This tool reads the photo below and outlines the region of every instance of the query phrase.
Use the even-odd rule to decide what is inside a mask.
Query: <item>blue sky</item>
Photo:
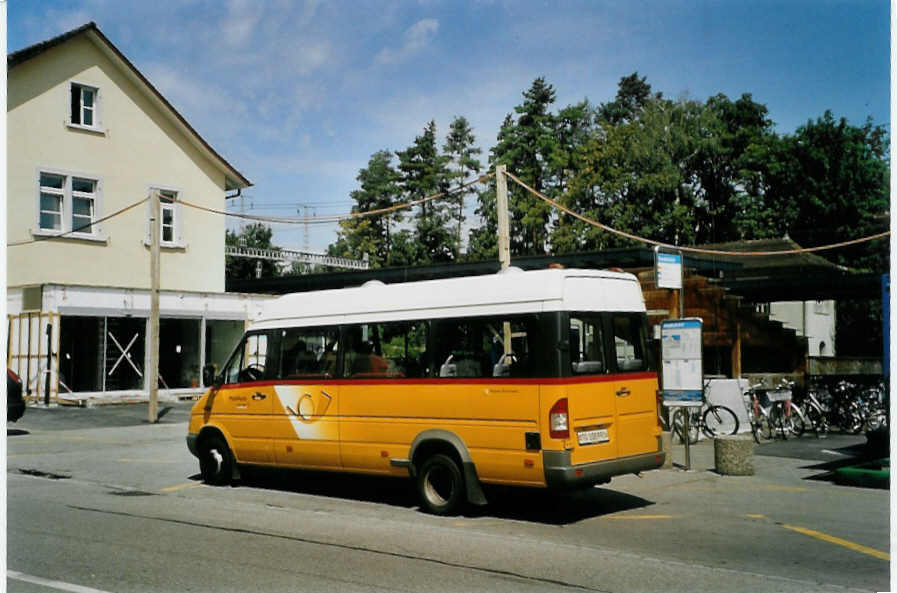
[[[93,21],[221,154],[254,183],[243,204],[231,203],[231,209],[272,216],[295,216],[299,204],[310,204],[318,216],[349,211],[357,174],[376,150],[405,150],[432,118],[443,135],[454,116],[463,115],[471,122],[485,160],[501,123],[536,77],[543,76],[557,91],[556,109],[586,98],[595,105],[614,99],[618,79],[636,71],[665,96],[704,99],[721,91],[733,99],[746,92],[767,106],[779,132],[788,133],[827,110],[860,125],[870,116],[876,124],[889,124],[889,4],[886,0],[684,1],[575,1],[423,0],[409,1],[227,0],[134,1],[116,0],[46,1],[10,0],[8,7],[8,50],[14,51]],[[275,225],[275,241],[286,247],[304,245],[303,226]],[[315,225],[307,239],[312,250],[321,251],[335,239],[335,225]]]

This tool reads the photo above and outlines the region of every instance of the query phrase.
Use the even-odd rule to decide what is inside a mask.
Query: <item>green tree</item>
[[[409,201],[418,200],[448,190],[451,176],[447,165],[449,157],[439,154],[436,142],[436,125],[432,120],[425,128],[422,135],[416,137],[412,146],[405,150],[397,152],[399,160],[398,169],[401,174],[400,184],[403,190],[405,199]],[[438,199],[425,202],[416,207],[414,218],[414,239],[420,246],[420,257],[414,262],[419,264],[451,261],[457,259],[458,247],[455,234],[450,226],[449,199]]]
[[[475,212],[481,224],[469,232],[467,259],[474,261],[496,259],[498,254],[497,243],[496,183],[494,178],[478,194]],[[498,164],[497,146],[504,146],[515,125],[513,117],[509,113],[505,118],[497,135],[497,145],[490,150],[489,163],[491,170]]]
[[[270,277],[278,275],[278,268],[273,260],[226,256],[225,271],[227,279],[242,280],[256,278],[257,264],[261,262],[261,277]],[[226,229],[226,245],[242,247],[253,247],[267,249],[278,249],[272,245],[273,229],[261,223],[254,223],[244,227],[240,233]]]
[[[448,157],[453,168],[450,173],[450,185],[456,187],[466,182],[469,175],[479,173],[482,167],[477,155],[481,153],[481,149],[475,146],[475,137],[468,121],[462,116],[453,118],[443,149],[444,154]],[[462,244],[462,229],[465,218],[464,213],[465,198],[475,191],[472,187],[454,192],[453,197],[457,209],[454,215],[457,227],[456,242],[459,251]]]
[[[771,122],[765,105],[754,102],[750,94],[744,94],[734,102],[721,93],[708,99],[704,106],[700,126],[691,132],[695,141],[695,152],[686,163],[696,195],[695,223],[697,243],[709,243],[734,240],[742,238],[736,221],[742,212],[737,195],[742,183],[742,172],[753,169],[753,156],[758,147],[769,147],[770,139],[773,135]]]
[[[553,181],[550,188],[546,188],[551,197],[568,206],[572,205],[563,198],[569,193],[571,181],[579,174],[579,162],[576,156],[578,151],[596,131],[595,122],[596,117],[595,109],[585,100],[560,110],[555,117],[555,135],[556,141],[553,152],[549,156],[549,169]],[[551,252],[556,253],[566,253],[578,251],[575,224],[579,221],[560,212],[555,212],[550,236]]]
[[[514,109],[518,119],[507,118],[499,134],[498,143],[491,151],[490,166],[505,164],[508,170],[537,191],[551,195],[550,184],[552,177],[548,164],[552,154],[556,151],[555,116],[548,110],[555,100],[556,95],[553,87],[540,77],[536,79],[528,90],[523,93],[524,101]],[[512,182],[509,187],[510,238],[512,254],[544,254],[548,246],[548,224],[552,213],[549,205]]]
[[[359,259],[368,256],[371,268],[380,268],[388,263],[392,246],[392,226],[401,220],[401,214],[396,212],[361,218],[352,218],[341,221],[337,241],[328,248],[329,255]],[[366,168],[361,169],[356,178],[361,188],[351,191],[350,196],[355,202],[352,211],[357,213],[383,209],[395,205],[401,192],[398,173],[392,166],[393,155],[390,151],[382,150],[372,155]]]
[[[630,75],[622,77],[618,84],[618,89],[615,100],[601,105],[598,110],[598,116],[599,120],[612,126],[631,121],[637,118],[645,106],[652,99],[651,85],[646,82],[646,77],[639,78],[637,71]],[[658,100],[662,95],[658,93],[652,97]]]
[[[638,235],[666,242],[684,244],[691,243],[695,237],[694,218],[695,195],[685,163],[696,150],[692,130],[700,127],[703,114],[699,103],[684,101],[676,102],[655,98],[644,104],[638,117],[616,125],[605,122],[576,150],[576,173],[563,200],[571,209],[612,227]],[[573,221],[552,239],[560,251],[590,250],[633,245],[631,241],[579,221]]]

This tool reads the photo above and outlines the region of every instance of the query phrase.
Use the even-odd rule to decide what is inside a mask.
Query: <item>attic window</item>
[[[72,82],[71,85],[70,94],[71,100],[70,107],[70,123],[74,126],[80,126],[88,128],[99,128],[98,97],[98,88]]]

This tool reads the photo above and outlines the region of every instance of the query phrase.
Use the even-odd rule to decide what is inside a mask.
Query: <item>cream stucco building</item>
[[[231,347],[259,296],[225,294],[225,217],[202,209],[224,211],[226,199],[252,184],[208,144],[92,22],[53,39],[8,55],[8,227],[8,258],[9,366],[22,377],[33,400],[49,401],[146,397],[150,268],[148,195],[155,189],[161,191],[161,327],[160,372],[165,392],[171,396],[190,394],[201,388],[201,367],[206,362],[219,363]]]

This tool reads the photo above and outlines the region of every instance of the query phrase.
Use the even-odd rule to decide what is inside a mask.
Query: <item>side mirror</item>
[[[221,386],[222,382],[216,375],[216,365],[212,364],[208,364],[203,367],[203,382],[204,386],[217,388]]]

